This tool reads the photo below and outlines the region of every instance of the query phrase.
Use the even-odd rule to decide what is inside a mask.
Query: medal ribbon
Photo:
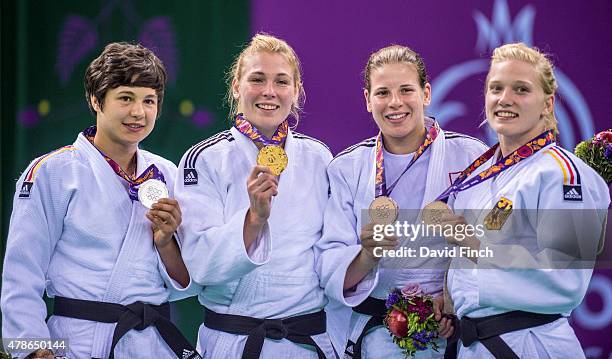
[[[401,178],[417,160],[431,145],[439,134],[440,130],[438,123],[434,120],[432,125],[429,129],[423,142],[414,154],[413,157],[408,165],[391,186],[387,187],[384,172],[383,143],[382,132],[379,132],[376,143],[376,166],[375,189],[375,197],[384,196],[389,196]]]
[[[148,167],[140,176],[134,178],[126,173],[116,162],[106,155],[94,145],[94,138],[97,130],[97,126],[91,126],[83,131],[83,134],[88,140],[99,152],[117,175],[127,181],[129,185],[128,192],[130,199],[138,201],[138,188],[141,184],[150,179],[156,179],[166,183],[163,173],[153,164]]]
[[[249,122],[244,118],[242,113],[236,114],[235,120],[234,127],[241,133],[249,138],[254,142],[263,144],[264,146],[273,145],[280,146],[286,138],[288,134],[288,128],[289,128],[287,120],[283,121],[278,127],[273,135],[270,139],[268,138]]]
[[[449,188],[436,198],[436,201],[440,200],[446,203],[449,197],[452,195],[468,189],[494,177],[511,167],[533,155],[545,147],[555,142],[555,138],[551,130],[542,133],[497,162],[466,182],[467,177],[483,164],[487,162],[495,153],[500,144],[498,143],[488,150],[465,169],[458,177]]]

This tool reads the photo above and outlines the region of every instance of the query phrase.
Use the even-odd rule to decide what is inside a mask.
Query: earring
[[[233,94],[234,99],[238,99],[239,97],[239,93],[235,92]]]

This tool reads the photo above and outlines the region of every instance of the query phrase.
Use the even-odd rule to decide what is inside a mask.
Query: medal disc
[[[288,162],[288,158],[283,148],[279,146],[273,145],[268,145],[260,148],[257,158],[257,164],[265,166],[269,168],[274,175],[279,176],[286,167]]]
[[[425,224],[439,224],[442,216],[446,214],[452,214],[452,211],[449,206],[445,203],[441,201],[435,201],[430,203],[423,208],[422,213],[422,219]]]
[[[399,207],[394,200],[387,196],[379,196],[374,199],[371,203],[369,207],[369,215],[372,223],[377,224],[392,224],[397,220],[399,212]]]
[[[169,194],[168,190],[166,186],[162,181],[154,179],[149,179],[140,185],[138,189],[138,198],[141,203],[146,207],[150,209],[152,205],[162,198],[168,198]]]

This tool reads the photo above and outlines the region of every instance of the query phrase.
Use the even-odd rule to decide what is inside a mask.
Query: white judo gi
[[[324,208],[328,198],[329,186],[325,170],[332,157],[326,146],[315,139],[289,131],[284,147],[288,157],[288,165],[279,178],[278,195],[272,198],[271,214],[260,236],[247,252],[243,237],[243,226],[250,204],[246,185],[247,179],[256,163],[258,149],[251,140],[233,127],[194,146],[183,155],[179,168],[182,178],[176,184],[175,192],[183,210],[183,222],[180,233],[183,239],[183,258],[194,281],[204,287],[199,296],[200,303],[216,313],[271,319],[291,317],[320,311],[327,302],[315,268],[316,258],[313,246],[321,237]],[[247,337],[210,329],[201,324],[198,337],[198,349],[205,358],[239,358],[242,354]],[[260,358],[317,358],[317,353],[286,340],[265,339]],[[312,337],[329,358],[335,357],[331,343],[326,333]]]
[[[564,317],[548,324],[502,334],[501,337],[520,358],[581,358],[585,355],[566,317],[580,304],[587,289],[593,269],[572,265],[570,261],[575,250],[588,256],[596,251],[610,201],[608,187],[597,173],[573,154],[557,146],[553,143],[495,177],[458,194],[453,206],[456,214],[465,216],[468,223],[482,225],[486,217],[501,199],[512,202],[512,212],[500,230],[485,230],[480,248],[490,248],[495,257],[480,257],[477,264],[465,258],[453,258],[447,279],[448,287],[458,316],[476,318],[518,310],[546,314],[560,314]],[[467,348],[460,344],[459,358],[494,358],[481,342],[476,341]],[[494,157],[475,171],[472,177],[493,164],[497,156]],[[562,267],[559,259],[565,258],[567,265]]]
[[[34,161],[17,181],[4,264],[1,305],[2,311],[2,334],[4,338],[46,338],[69,339],[68,358],[107,358],[109,354],[115,324],[100,323],[52,315],[46,324],[47,309],[42,297],[45,290],[50,297],[59,296],[78,299],[117,303],[125,305],[138,301],[157,305],[189,295],[189,288],[183,288],[169,277],[153,242],[151,223],[144,215],[149,210],[140,203],[129,198],[126,181],[117,176],[101,154],[83,135],[79,134],[74,144],[48,154],[40,161]],[[131,330],[122,337],[115,348],[116,358],[172,358],[176,357],[152,326],[141,331]],[[137,150],[137,174],[141,172],[154,163],[163,174],[172,197],[176,166],[169,161],[143,150]],[[34,172],[33,185],[29,189],[22,183],[31,168]]]
[[[371,316],[352,312],[351,308],[360,304],[369,296],[385,300],[390,289],[403,286],[408,283],[419,283],[431,295],[440,295],[448,258],[383,258],[379,263],[356,287],[354,291],[343,291],[344,279],[349,265],[361,250],[359,235],[363,226],[370,222],[366,212],[375,196],[375,151],[376,138],[374,137],[348,148],[336,156],[328,167],[331,195],[325,213],[324,236],[317,246],[321,252],[317,265],[326,294],[330,297],[330,305],[334,310],[330,311],[329,330],[334,340],[334,345],[343,352],[349,338],[354,344]],[[407,214],[411,217],[421,208],[432,201],[448,187],[453,177],[488,148],[481,142],[468,136],[441,130],[434,142],[401,178],[391,195],[401,209],[413,209]],[[386,328],[379,327],[372,330],[364,339],[362,348],[363,358],[404,358],[402,352],[392,341]],[[385,153],[385,170],[387,186],[395,180],[411,160],[412,155],[390,168],[389,154]],[[422,244],[429,247],[445,245],[443,238],[437,238],[434,243]],[[418,353],[418,357],[431,357],[439,354],[430,350]],[[416,220],[403,218],[401,212],[399,220]],[[439,353],[445,352],[443,346]]]

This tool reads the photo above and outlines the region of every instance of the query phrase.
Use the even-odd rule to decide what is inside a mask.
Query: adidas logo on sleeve
[[[581,186],[569,185],[564,185],[563,188],[564,196],[564,200],[573,201],[582,201],[582,195]]]
[[[24,181],[20,190],[19,194],[19,198],[29,198],[30,196],[31,189],[33,185],[33,182],[30,182]]]
[[[194,185],[198,183],[198,175],[196,170],[192,168],[185,168],[184,171],[184,185]]]

